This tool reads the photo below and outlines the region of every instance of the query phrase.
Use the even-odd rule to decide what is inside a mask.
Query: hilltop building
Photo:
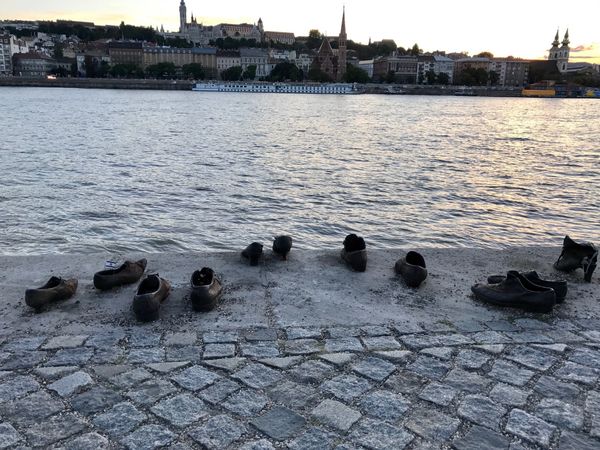
[[[562,46],[559,40],[559,30],[557,30],[554,40],[552,44],[552,48],[549,50],[549,54],[548,61],[555,61],[558,69],[561,74],[565,74],[569,70],[569,66],[570,46],[569,33],[568,28],[562,42]]]
[[[259,42],[270,42],[281,43],[291,45],[295,42],[295,37],[293,33],[270,31],[265,31],[261,17],[256,24],[226,24],[224,23],[212,26],[207,26],[197,22],[197,18],[192,13],[190,22],[187,21],[187,7],[184,0],[181,0],[179,7],[179,21],[180,23],[178,36],[183,38],[198,45],[205,46],[210,42],[220,38],[247,39],[253,39]]]
[[[312,68],[318,69],[325,73],[334,81],[342,81],[346,73],[347,57],[347,38],[345,20],[345,8],[344,8],[340,33],[338,39],[338,48],[335,52],[332,48],[328,37],[324,37],[321,45],[316,56],[313,61]]]
[[[5,75],[12,75],[12,65],[11,42],[11,36],[7,33],[5,34],[0,34],[0,76]]]

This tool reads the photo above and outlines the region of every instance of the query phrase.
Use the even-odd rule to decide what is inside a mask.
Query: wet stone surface
[[[173,448],[178,450],[199,448],[248,450],[279,449],[472,449],[551,450],[600,448],[600,349],[597,331],[572,320],[559,334],[560,323],[526,320],[431,325],[403,324],[355,327],[227,330],[203,333],[189,330],[163,332],[117,328],[98,334],[84,332],[48,334],[40,338],[9,336],[0,345],[0,364],[10,364],[0,375],[0,448],[12,449],[34,447],[76,449],[128,448],[133,449]]]

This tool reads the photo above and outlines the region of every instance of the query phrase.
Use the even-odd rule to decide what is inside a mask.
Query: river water
[[[277,233],[291,234],[297,248],[339,248],[347,232],[356,232],[365,237],[368,247],[502,247],[518,245],[560,245],[564,235],[600,243],[600,102],[592,100],[524,99],[405,96],[349,96],[171,92],[24,88],[0,88],[0,101],[4,113],[0,128],[0,254],[88,253],[141,251],[238,250],[254,240],[266,243]]]

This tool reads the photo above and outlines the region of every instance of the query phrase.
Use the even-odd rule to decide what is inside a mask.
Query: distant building
[[[346,73],[347,55],[347,38],[345,22],[345,10],[344,8],[340,33],[338,39],[338,48],[336,53],[332,48],[328,37],[324,37],[323,41],[316,56],[313,61],[312,67],[320,70],[327,75],[334,81],[342,81]]]
[[[471,58],[466,58],[458,59],[454,61],[454,84],[461,84],[463,72],[469,69],[482,69],[488,72],[490,71],[491,61],[489,58],[481,57],[475,57]]]
[[[564,74],[568,72],[569,59],[570,53],[570,48],[569,31],[567,30],[565,34],[561,45],[559,38],[559,31],[557,30],[552,46],[549,52],[548,61],[555,61],[558,69],[561,74]]]
[[[41,54],[31,52],[29,53],[14,54],[13,61],[14,66],[13,70],[15,76],[35,78],[43,78],[47,76],[49,72],[57,66],[55,61],[53,59]]]
[[[490,71],[495,71],[498,75],[498,85],[503,86],[523,87],[528,81],[530,61],[512,58],[494,58],[490,63]]]
[[[114,41],[108,44],[108,51],[112,64],[129,64],[141,67],[144,63],[144,55],[143,44],[140,42]]]
[[[239,51],[229,50],[217,50],[216,55],[217,72],[220,74],[224,71],[229,69],[233,67],[241,66],[241,57]]]
[[[202,65],[208,78],[215,78],[217,74],[217,50],[214,48],[199,48],[201,47],[187,48],[155,47],[143,47],[143,62],[142,66],[144,69],[149,66],[161,63],[173,63],[176,67],[181,67],[185,65],[194,63]]]
[[[0,34],[0,76],[7,76],[12,75],[12,63],[11,42],[11,38],[10,34],[6,33],[4,34]]]
[[[393,76],[395,82],[406,84],[415,84],[417,81],[418,58],[414,56],[389,56],[375,59],[373,65],[373,78],[378,81],[385,81],[389,75]]]
[[[370,60],[366,60],[360,61],[359,60],[358,67],[363,70],[368,74],[369,78],[373,78],[374,70],[374,61],[375,60],[371,59]]]
[[[289,45],[294,45],[295,41],[295,37],[294,33],[284,32],[264,31],[264,42],[270,42],[279,43]]]
[[[424,83],[427,79],[426,73],[430,71],[434,72],[436,76],[442,73],[446,74],[448,77],[450,85],[453,81],[454,71],[454,61],[446,56],[436,55],[432,55],[428,56],[419,56],[417,64],[417,80]]]
[[[256,66],[256,78],[264,77],[270,75],[270,71],[268,69],[268,53],[265,49],[251,48],[241,48],[240,51],[240,65],[245,72],[248,68],[248,67],[253,65]]]

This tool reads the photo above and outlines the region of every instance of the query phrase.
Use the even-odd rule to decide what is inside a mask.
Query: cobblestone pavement
[[[79,449],[121,448],[149,449],[158,447],[257,450],[278,448],[301,449],[508,449],[517,450],[539,448],[584,450],[600,448],[600,321],[553,319],[552,323],[526,318],[510,321],[447,323],[439,322],[422,326],[412,323],[346,328],[322,328],[254,329],[231,331],[158,333],[146,328],[114,328],[94,335],[49,335],[9,336],[0,340],[0,448],[24,448],[33,447]]]

